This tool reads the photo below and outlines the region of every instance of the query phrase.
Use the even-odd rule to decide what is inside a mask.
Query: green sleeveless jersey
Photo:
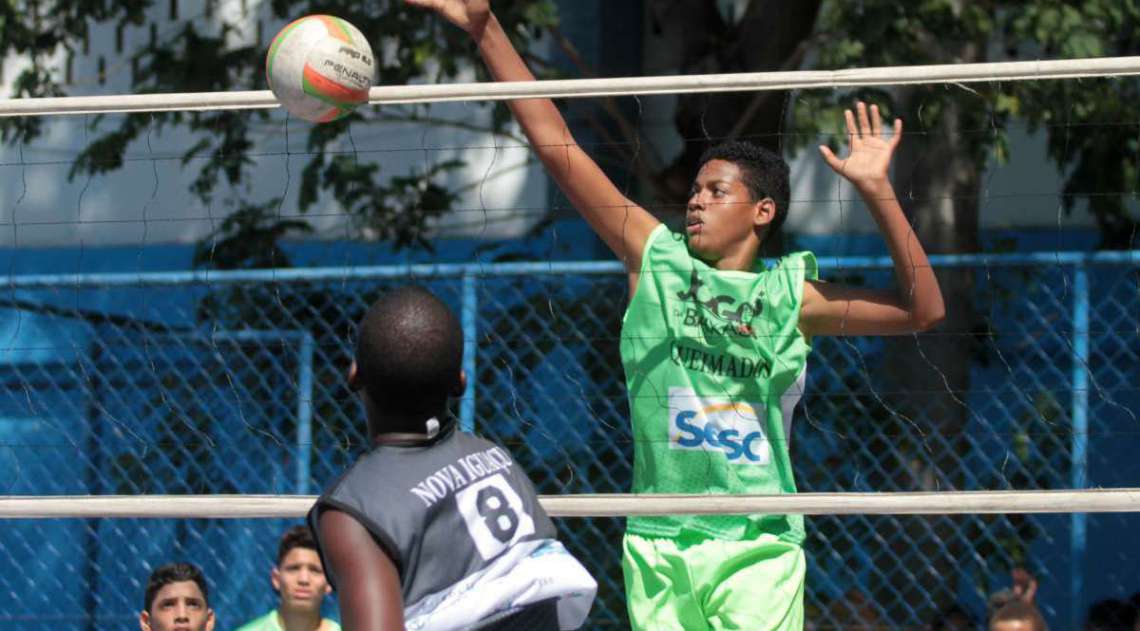
[[[804,280],[818,278],[815,257],[807,251],[789,255],[767,270],[760,261],[756,272],[715,270],[691,255],[684,238],[659,225],[646,243],[637,289],[624,316],[620,347],[629,397],[634,448],[634,493],[775,494],[796,492],[788,445],[792,410],[802,394],[809,343],[797,328]],[[749,539],[765,532],[799,545],[804,536],[802,515],[749,515],[630,517],[627,531],[647,537],[675,537],[683,532],[729,540]]]

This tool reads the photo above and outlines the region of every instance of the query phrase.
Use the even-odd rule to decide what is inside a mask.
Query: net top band
[[[1140,56],[1123,57],[864,68],[826,70],[534,81],[530,82],[493,82],[372,87],[369,96],[370,104],[409,104],[439,102],[498,101],[525,98],[576,98],[712,92],[736,92],[799,89],[822,89],[919,84],[945,84],[1128,76],[1140,74]],[[280,106],[269,90],[223,92],[114,95],[12,99],[0,101],[0,117],[253,109],[272,109]]]
[[[1140,489],[1136,488],[1070,490],[853,493],[804,493],[774,496],[758,495],[656,495],[598,494],[543,496],[539,499],[549,514],[558,517],[612,517],[636,515],[695,514],[732,514],[885,515],[960,514],[1140,512]],[[312,496],[222,495],[168,495],[164,496],[0,496],[0,519],[92,518],[294,518],[306,515],[316,498]]]

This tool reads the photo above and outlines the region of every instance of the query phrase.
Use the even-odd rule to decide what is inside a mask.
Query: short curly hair
[[[361,385],[380,409],[399,418],[419,421],[415,428],[387,425],[379,430],[387,431],[423,431],[423,421],[437,416],[442,422],[449,398],[454,394],[462,367],[464,342],[460,322],[446,304],[424,288],[416,286],[404,286],[386,293],[373,303],[359,324],[355,358]]]
[[[698,170],[708,162],[714,160],[721,160],[735,164],[743,174],[743,181],[754,202],[769,197],[775,202],[776,211],[767,233],[769,237],[780,229],[786,219],[790,200],[790,168],[786,161],[778,154],[770,150],[747,141],[731,140],[713,146],[704,151],[699,160]]]

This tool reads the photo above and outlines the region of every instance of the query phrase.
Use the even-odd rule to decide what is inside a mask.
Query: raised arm
[[[623,195],[590,156],[575,142],[563,117],[550,99],[509,100],[509,107],[547,171],[583,217],[623,263],[631,274],[638,273],[647,237],[659,223],[648,211],[632,202]],[[496,81],[531,81],[535,78],[515,49],[485,0],[405,0],[410,4],[432,9],[471,35],[487,67]]]
[[[924,331],[938,324],[944,318],[945,308],[938,282],[924,250],[903,213],[888,178],[890,160],[902,136],[902,122],[896,118],[892,138],[885,138],[878,108],[872,104],[869,115],[865,104],[859,101],[856,114],[846,110],[846,121],[850,142],[850,153],[842,160],[824,146],[819,147],[824,159],[831,168],[851,182],[860,193],[884,237],[894,264],[897,289],[890,291],[860,288],[814,281],[806,281],[800,317],[800,329],[807,335],[894,335]]]
[[[352,515],[336,510],[325,510],[319,517],[320,538],[324,547],[325,559],[329,564],[337,584],[338,597],[344,628],[351,631],[395,631],[404,629],[403,607],[400,580],[393,562],[362,525]]]

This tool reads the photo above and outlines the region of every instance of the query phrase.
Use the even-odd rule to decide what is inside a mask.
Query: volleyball
[[[363,34],[355,26],[344,20],[330,15],[310,15],[290,23],[277,34],[269,48],[266,61],[266,73],[269,86],[279,102],[293,115],[317,123],[333,121],[349,114],[360,104],[367,102],[375,71],[375,64],[371,48]]]

